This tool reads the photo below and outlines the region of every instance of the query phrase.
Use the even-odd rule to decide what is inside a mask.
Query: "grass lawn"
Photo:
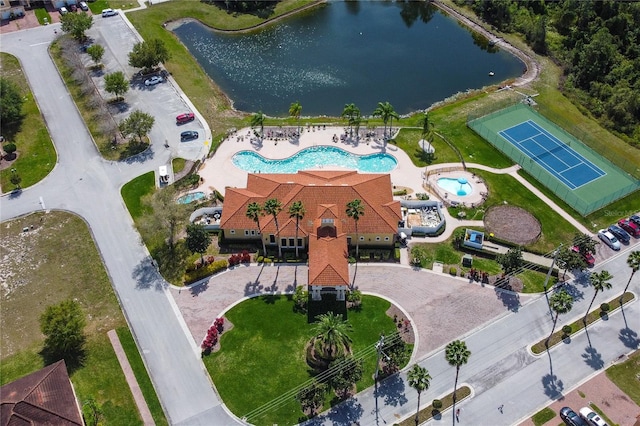
[[[204,362],[222,398],[232,412],[241,417],[303,384],[311,378],[305,359],[305,347],[313,335],[312,325],[308,324],[306,314],[293,313],[293,303],[287,296],[265,296],[245,301],[231,309],[225,316],[233,325],[233,329],[221,336],[221,350],[204,357]],[[361,312],[348,311],[348,320],[354,328],[350,336],[354,353],[372,346],[378,339],[381,333],[390,334],[396,329],[393,320],[385,314],[391,303],[373,296],[363,296]],[[302,415],[299,403],[290,394],[281,405],[273,408],[258,418],[249,419],[254,425],[296,424]],[[364,377],[358,385],[358,391],[374,384],[372,377],[375,370],[375,350],[364,360]],[[327,396],[327,402],[333,398],[332,394]]]
[[[622,363],[614,365],[606,370],[607,377],[611,380],[637,404],[640,406],[640,388],[637,377],[640,375],[640,351],[636,351],[630,356],[628,360]]]
[[[155,173],[151,171],[135,178],[124,185],[121,190],[121,194],[129,212],[135,221],[145,213],[145,208],[141,201],[144,196],[153,192],[155,188]]]
[[[20,90],[25,101],[22,107],[24,118],[20,127],[14,130],[8,129],[3,129],[5,139],[5,143],[10,142],[15,143],[17,150],[17,159],[12,162],[10,166],[0,171],[0,185],[4,194],[14,189],[14,185],[10,181],[12,168],[15,168],[18,174],[22,179],[20,186],[24,188],[31,186],[46,177],[54,167],[57,161],[57,155],[40,111],[17,58],[7,53],[0,53],[0,70],[2,77],[16,84]]]
[[[552,419],[557,415],[554,410],[551,409],[547,407],[546,407],[540,411],[533,416],[531,418],[535,426],[540,426],[544,424]]]
[[[52,22],[51,17],[48,12],[45,8],[35,8],[34,10],[33,8],[36,17],[38,21],[41,25],[45,25],[45,19],[46,17],[46,22],[51,23]]]
[[[418,143],[422,138],[422,129],[404,128],[399,133],[395,140],[395,144],[409,155],[413,163],[417,167],[425,167],[431,164],[450,163],[459,163],[459,158],[453,149],[441,138],[435,135],[432,144],[435,149],[435,153],[431,162],[427,161],[427,157]]]
[[[184,170],[186,164],[186,160],[182,158],[174,158],[172,161],[172,165],[174,173],[178,173]]]
[[[92,396],[104,411],[104,424],[142,424],[126,382],[106,333],[110,329],[127,326],[100,257],[85,222],[79,217],[63,212],[54,211],[48,214],[38,213],[3,223],[3,246],[5,255],[2,261],[2,268],[7,274],[7,289],[3,288],[0,316],[3,325],[0,332],[0,343],[3,349],[0,365],[0,381],[4,384],[42,368],[44,364],[38,352],[42,349],[43,337],[39,328],[39,318],[46,307],[67,299],[75,299],[80,303],[87,320],[87,359],[84,366],[75,371],[71,376],[80,404]],[[34,229],[24,234],[21,229],[32,225]]]

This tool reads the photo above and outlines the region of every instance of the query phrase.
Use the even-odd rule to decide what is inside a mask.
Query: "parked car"
[[[59,9],[59,13],[62,15],[66,15],[68,12],[67,8],[65,7],[60,7]]]
[[[576,413],[569,407],[563,407],[560,411],[560,417],[566,425],[573,426],[588,426],[588,424]]]
[[[69,8],[71,12],[76,12],[77,10],[77,6],[76,4],[73,4],[69,5]]]
[[[118,14],[118,12],[112,9],[108,8],[109,9],[103,9],[101,13],[101,14],[103,18],[106,17],[114,16]]]
[[[640,215],[634,215],[630,216],[629,220],[639,226],[640,226]]]
[[[198,138],[198,132],[196,131],[185,131],[181,133],[180,138],[181,136],[181,141],[186,141],[193,140]]]
[[[596,413],[589,407],[584,407],[579,410],[580,417],[586,421],[589,425],[594,426],[608,426],[608,424]]]
[[[574,246],[570,249],[573,251],[580,254],[583,258],[587,264],[588,267],[593,267],[595,263],[595,259],[592,253],[581,254],[579,249],[577,246]]]
[[[610,227],[609,225],[608,231],[612,233],[619,241],[625,244],[629,244],[631,236],[623,229],[619,226],[615,225],[611,225]]]
[[[610,232],[606,229],[602,229],[598,231],[598,235],[599,239],[603,241],[609,247],[614,250],[620,250],[620,244],[616,237]]]
[[[88,11],[89,9],[89,8],[86,2],[83,1],[79,3],[79,6],[82,11]]]
[[[191,112],[186,112],[188,113],[183,113],[176,116],[176,124],[180,125],[194,120],[195,119],[195,115]]]
[[[632,236],[636,238],[640,237],[640,226],[633,222],[628,219],[622,219],[618,221],[618,225]]]
[[[150,86],[158,84],[162,82],[163,81],[162,77],[158,76],[153,76],[144,81],[145,86]]]

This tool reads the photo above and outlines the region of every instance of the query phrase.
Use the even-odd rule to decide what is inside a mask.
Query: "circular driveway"
[[[538,296],[520,295],[471,282],[465,279],[399,265],[360,264],[350,266],[350,274],[357,288],[366,293],[379,295],[393,302],[407,314],[417,332],[413,359],[420,359],[453,340],[462,336],[500,316],[516,310],[522,305]],[[236,267],[211,278],[206,282],[190,288],[172,288],[171,292],[197,345],[201,342],[213,320],[243,298],[256,295],[273,293],[280,294],[292,292],[296,285],[307,285],[308,269],[306,265],[254,265]]]

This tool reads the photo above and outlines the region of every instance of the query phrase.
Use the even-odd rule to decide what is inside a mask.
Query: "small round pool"
[[[450,193],[462,197],[467,196],[473,193],[473,188],[466,178],[462,177],[460,178],[439,178],[437,181],[437,185],[441,188]]]
[[[193,192],[184,195],[178,198],[177,202],[181,204],[188,204],[201,199],[205,198],[206,194],[203,192]]]
[[[304,149],[289,158],[278,160],[268,159],[252,151],[241,151],[235,154],[232,159],[234,166],[251,173],[296,173],[301,170],[315,169],[334,166],[371,173],[388,173],[398,165],[395,157],[385,153],[379,153],[367,155],[359,155],[350,153],[340,148],[329,146],[316,146]]]

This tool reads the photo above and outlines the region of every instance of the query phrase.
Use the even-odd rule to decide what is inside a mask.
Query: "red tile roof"
[[[0,426],[17,425],[40,425],[83,426],[84,424],[63,359],[38,371],[0,387]]]
[[[322,224],[322,218],[330,218],[326,211],[321,218],[317,218],[314,222],[315,231],[309,237],[309,266],[308,281],[310,286],[318,285],[325,286],[340,286],[349,284],[349,278],[347,244],[346,234],[341,231],[341,222],[337,221],[331,224]],[[335,211],[335,205],[326,207]]]
[[[225,201],[220,226],[224,229],[248,229],[255,228],[255,222],[246,217],[247,206],[254,201],[262,205],[267,199],[276,198],[282,203],[282,211],[277,217],[283,235],[293,235],[295,231],[295,221],[289,218],[288,209],[293,202],[301,201],[307,213],[300,223],[301,235],[305,235],[313,231],[313,222],[316,217],[317,207],[327,203],[337,205],[336,218],[343,223],[342,229],[348,234],[355,233],[354,220],[347,217],[345,212],[347,203],[356,199],[361,199],[365,214],[359,218],[358,233],[396,233],[398,222],[401,218],[400,201],[393,201],[390,174],[359,174],[355,171],[302,171],[295,174],[248,174],[247,188],[227,188],[225,192]],[[260,227],[263,234],[276,234],[275,224],[272,216],[261,216]]]

